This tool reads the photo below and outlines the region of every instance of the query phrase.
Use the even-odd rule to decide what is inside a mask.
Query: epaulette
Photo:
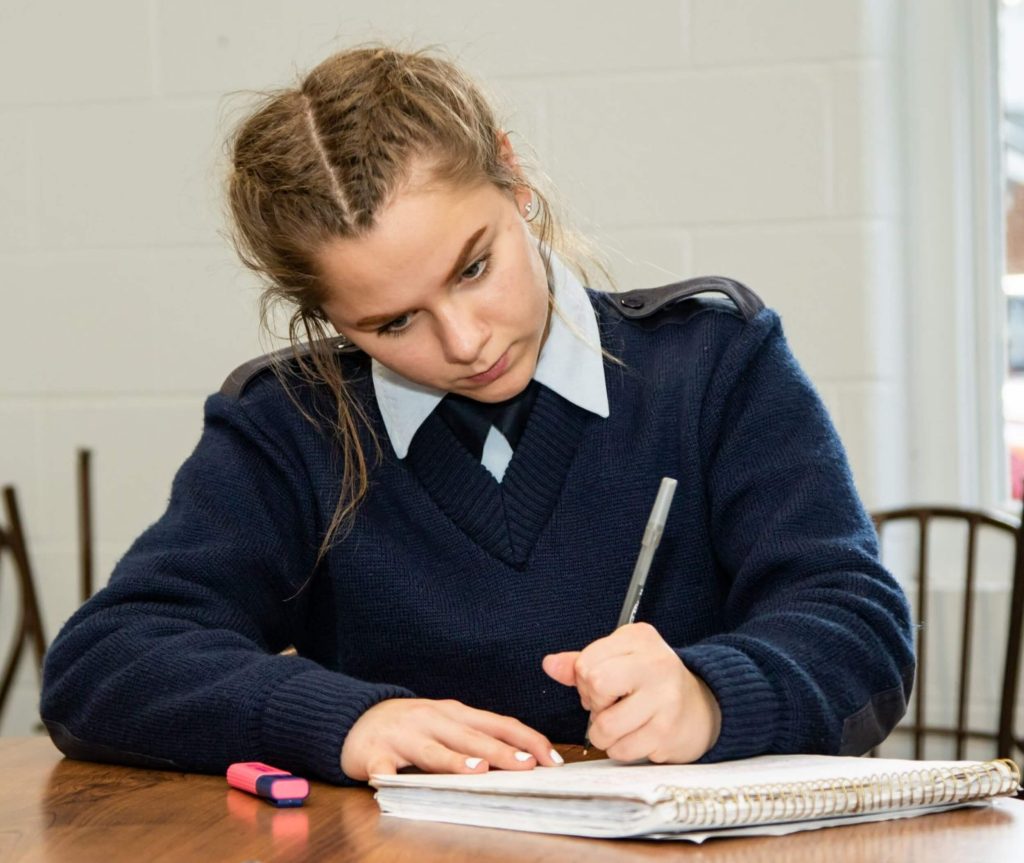
[[[240,398],[249,383],[263,373],[272,369],[275,365],[288,362],[295,359],[308,357],[312,352],[307,344],[296,350],[290,346],[261,356],[248,361],[230,373],[220,388],[220,393],[231,398]],[[337,353],[356,353],[359,349],[340,336],[328,340],[327,344]]]
[[[745,320],[750,320],[765,306],[757,294],[738,281],[720,276],[704,276],[649,289],[640,289],[606,295],[614,308],[624,317],[631,320],[648,318],[684,300],[708,293],[719,293],[728,297]],[[693,311],[698,311],[700,307],[695,307]]]

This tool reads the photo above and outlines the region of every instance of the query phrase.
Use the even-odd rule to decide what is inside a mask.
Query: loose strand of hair
[[[288,322],[289,355],[272,355],[271,366],[288,398],[307,422],[323,433],[325,428],[336,445],[335,456],[340,456],[341,479],[338,500],[318,550],[313,569],[319,565],[335,541],[348,533],[352,516],[368,492],[370,464],[360,438],[360,428],[365,429],[372,445],[374,462],[380,461],[381,451],[379,438],[361,404],[351,396],[324,323],[316,314],[306,310],[296,310]],[[327,386],[335,412],[333,417],[314,400],[314,410],[300,399],[295,386],[299,382],[312,387]],[[268,327],[271,302],[261,302],[261,325]],[[308,583],[308,578],[294,595],[299,593]]]

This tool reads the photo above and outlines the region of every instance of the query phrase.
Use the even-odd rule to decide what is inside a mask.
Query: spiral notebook
[[[998,797],[1017,793],[1022,773],[1014,761],[919,761],[821,756],[783,755],[704,765],[625,764],[604,759],[525,771],[494,771],[477,775],[404,774],[370,777],[382,814],[397,817],[536,832],[607,838],[641,837],[701,841],[712,836],[777,834],[857,822],[914,816],[969,805],[983,805]]]

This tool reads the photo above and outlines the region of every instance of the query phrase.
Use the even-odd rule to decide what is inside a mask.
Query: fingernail
[[[523,751],[517,751],[515,754],[515,758],[517,761],[524,762],[529,760],[533,757],[530,753]]]
[[[550,752],[550,757],[555,763],[560,765],[564,763],[564,759],[556,750],[552,749]]]
[[[470,769],[475,769],[482,763],[482,759],[477,757],[470,757],[465,760],[465,765]]]

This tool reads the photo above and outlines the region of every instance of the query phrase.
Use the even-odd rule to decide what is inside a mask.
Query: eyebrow
[[[466,268],[474,247],[487,228],[486,224],[475,231],[464,244],[451,270],[445,280],[445,285],[451,282]],[[369,316],[361,319],[355,323],[355,328],[365,328],[382,325],[398,318],[406,312],[393,313]]]

